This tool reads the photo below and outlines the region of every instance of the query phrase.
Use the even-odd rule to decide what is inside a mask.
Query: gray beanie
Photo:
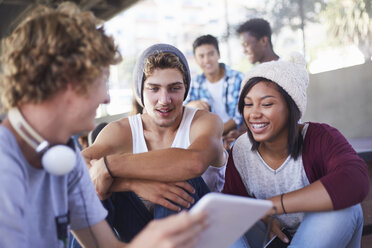
[[[143,98],[143,85],[145,76],[144,73],[144,68],[146,60],[150,55],[164,52],[168,53],[172,53],[178,57],[185,68],[187,81],[185,83],[186,92],[185,93],[184,100],[187,97],[190,85],[190,72],[188,64],[186,59],[182,52],[175,47],[171,45],[167,44],[155,44],[146,49],[139,57],[134,68],[133,76],[134,88],[135,95],[138,102],[144,107]]]
[[[256,77],[262,77],[270,80],[276,83],[280,86],[289,94],[296,104],[300,111],[302,116],[304,115],[306,109],[307,101],[307,93],[306,93],[309,82],[309,77],[308,73],[306,69],[306,63],[304,57],[300,53],[296,52],[292,52],[286,57],[277,61],[273,61],[260,64],[251,69],[246,75],[244,80],[244,84],[250,79]]]

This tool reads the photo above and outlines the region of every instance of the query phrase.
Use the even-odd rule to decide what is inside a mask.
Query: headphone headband
[[[23,117],[18,108],[11,108],[8,113],[8,118],[11,124],[17,133],[21,136],[24,141],[34,149],[38,153],[42,154],[41,162],[45,170],[52,174],[57,176],[64,175],[70,172],[74,167],[76,163],[76,157],[75,150],[68,146],[64,145],[60,145],[50,146],[49,142],[42,138],[26,121]]]
[[[26,121],[23,117],[18,108],[11,108],[8,113],[8,118],[11,124],[18,134],[34,149],[39,153],[44,151],[49,147],[49,143],[40,136]]]

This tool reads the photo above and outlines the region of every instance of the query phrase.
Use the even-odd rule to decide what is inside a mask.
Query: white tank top
[[[187,149],[190,145],[190,130],[191,124],[197,109],[186,107],[184,107],[183,116],[175,137],[171,146],[171,147],[176,148],[182,148]],[[138,115],[128,117],[132,133],[133,153],[139,153],[148,152],[148,150],[145,139],[143,133],[143,128],[141,116],[140,114],[136,114]],[[207,170],[203,173],[202,177],[209,188],[213,192],[220,192],[223,187],[225,179],[225,174],[226,164],[225,166],[219,167],[209,166]]]

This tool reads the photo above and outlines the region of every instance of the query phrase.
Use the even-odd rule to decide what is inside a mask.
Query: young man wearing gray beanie
[[[222,143],[223,124],[217,115],[205,111],[184,107],[183,102],[188,92],[190,81],[190,75],[188,65],[185,57],[177,48],[166,44],[156,44],[145,50],[137,61],[134,73],[134,86],[136,99],[144,108],[144,113],[110,123],[102,131],[92,146],[83,151],[83,155],[90,165],[90,172],[97,192],[102,200],[108,198],[107,204],[112,218],[111,224],[117,231],[122,239],[128,241],[149,222],[152,218],[169,214],[165,208],[178,212],[183,208],[188,208],[205,193],[210,191],[221,191],[224,183],[224,174],[227,155]]]

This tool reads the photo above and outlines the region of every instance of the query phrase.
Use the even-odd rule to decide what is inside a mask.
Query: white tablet
[[[207,212],[209,217],[209,226],[201,235],[200,239],[197,243],[196,248],[228,248],[251,227],[272,208],[272,202],[268,200],[261,200],[245,197],[229,195],[218,193],[209,193],[199,200],[190,211],[191,214],[196,213],[203,210]]]

